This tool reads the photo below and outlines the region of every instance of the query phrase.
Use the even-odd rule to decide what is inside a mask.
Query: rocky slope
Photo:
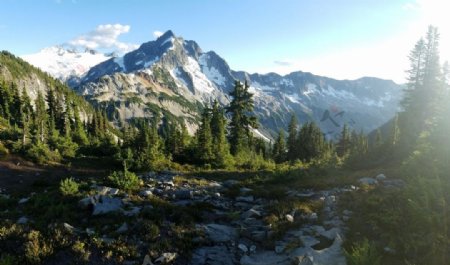
[[[371,131],[391,118],[397,110],[402,88],[392,81],[366,77],[356,80],[337,80],[302,72],[294,72],[284,76],[273,73],[265,74],[251,74],[240,71],[233,71],[224,59],[212,51],[203,52],[197,42],[177,37],[172,31],[168,31],[156,40],[142,44],[139,48],[122,56],[109,59],[91,68],[80,80],[80,85],[75,88],[78,92],[109,107],[110,114],[118,119],[128,119],[136,117],[150,117],[159,112],[180,120],[187,120],[191,132],[195,130],[198,106],[207,105],[216,99],[223,105],[229,102],[228,94],[233,87],[234,80],[249,81],[255,100],[255,111],[262,126],[260,130],[267,137],[273,136],[281,128],[286,128],[291,113],[296,113],[302,123],[311,120],[317,121],[330,138],[337,137],[344,123],[358,130]]]
[[[4,82],[8,88],[10,84],[14,84],[21,92],[25,88],[33,106],[39,91],[46,97],[48,89],[53,89],[56,96],[65,99],[69,98],[76,103],[79,109],[80,118],[85,121],[89,118],[88,117],[93,111],[92,105],[82,97],[77,94],[67,86],[40,70],[20,58],[17,57],[6,51],[0,51],[0,82]]]

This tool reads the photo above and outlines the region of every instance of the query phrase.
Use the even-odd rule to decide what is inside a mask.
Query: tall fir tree
[[[212,143],[213,163],[214,167],[219,168],[223,168],[227,166],[232,162],[228,142],[226,138],[226,121],[223,108],[220,107],[217,101],[214,101],[211,111],[211,119],[210,123],[212,138]]]
[[[280,163],[286,161],[286,145],[284,131],[282,130],[280,130],[277,138],[274,144],[272,151],[272,155],[275,162]]]
[[[211,163],[213,157],[212,146],[211,121],[211,113],[210,109],[206,108],[202,111],[201,119],[201,123],[196,133],[196,156],[200,163],[204,164]]]
[[[297,159],[298,157],[297,139],[298,133],[298,123],[296,115],[294,113],[291,115],[291,119],[288,126],[288,130],[287,149],[287,158],[288,160],[293,161]]]
[[[251,115],[254,105],[253,98],[252,100],[253,94],[249,92],[249,85],[246,81],[243,85],[240,81],[235,81],[234,89],[230,94],[232,99],[226,111],[231,114],[231,121],[229,125],[230,135],[229,134],[231,153],[235,155],[242,151],[250,149],[252,142],[251,128],[257,128],[257,121],[256,117]]]

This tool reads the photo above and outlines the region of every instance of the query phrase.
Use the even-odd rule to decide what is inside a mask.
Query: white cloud
[[[163,36],[163,32],[159,31],[154,31],[153,34],[154,38],[156,39],[160,37],[162,34]]]
[[[288,60],[275,60],[273,63],[280,66],[286,66],[284,67],[291,66],[294,64],[292,61]]]
[[[112,24],[104,24],[96,27],[96,29],[86,34],[79,36],[68,42],[68,44],[76,47],[80,47],[92,49],[115,49],[115,51],[122,54],[135,49],[139,46],[135,44],[125,43],[118,40],[119,36],[123,34],[128,33],[130,29],[130,25]]]

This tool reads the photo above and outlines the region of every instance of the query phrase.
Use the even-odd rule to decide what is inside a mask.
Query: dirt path
[[[16,156],[8,156],[0,160],[0,191],[10,194],[19,193],[30,189],[41,184],[50,185],[64,178],[71,177],[82,178],[98,176],[104,176],[107,172],[107,170],[101,169],[71,168],[62,165],[54,166],[40,166]]]

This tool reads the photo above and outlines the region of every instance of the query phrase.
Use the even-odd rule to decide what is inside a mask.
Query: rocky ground
[[[352,215],[351,211],[337,207],[340,195],[360,189],[352,185],[323,190],[303,190],[285,189],[279,199],[258,196],[251,186],[245,186],[243,182],[231,179],[222,182],[199,178],[185,177],[180,173],[172,172],[151,173],[140,176],[142,183],[140,190],[130,193],[95,183],[90,183],[81,196],[70,202],[72,209],[79,212],[74,218],[64,218],[63,225],[64,229],[80,238],[89,239],[101,247],[122,244],[129,247],[123,252],[134,252],[121,255],[120,263],[133,264],[217,264],[240,264],[244,265],[261,264],[299,264],[335,265],[347,264],[342,249],[342,245],[346,229],[346,222]],[[26,204],[36,204],[36,193],[27,197],[17,198],[16,224],[33,226],[39,216],[28,213]],[[374,178],[360,178],[358,185],[377,185],[382,182],[386,187],[403,185],[399,181],[389,180],[382,174]],[[92,264],[103,264],[92,260],[95,253],[85,261]],[[114,248],[109,248],[114,256]],[[3,193],[3,198],[9,197]]]

